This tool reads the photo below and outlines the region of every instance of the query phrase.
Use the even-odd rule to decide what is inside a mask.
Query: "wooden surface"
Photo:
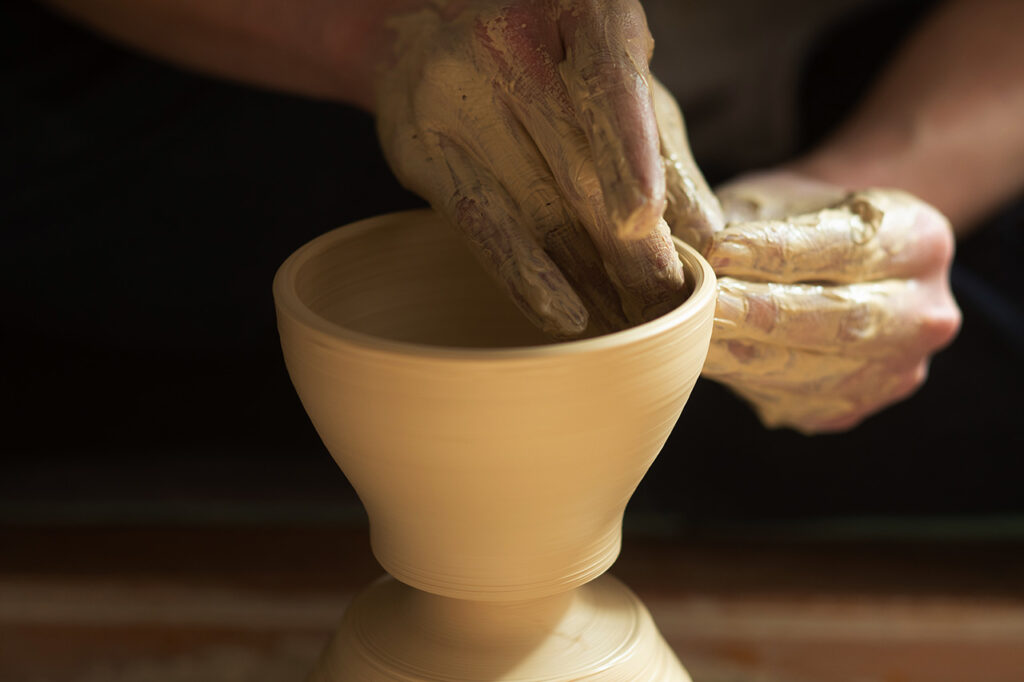
[[[38,527],[0,528],[0,679],[4,682],[264,682],[304,679],[353,592],[379,574],[364,529],[347,527]],[[629,539],[613,572],[636,590],[697,682],[1021,682],[1024,678],[1024,546],[1018,543],[944,543],[784,542],[760,539],[683,538],[671,540]]]

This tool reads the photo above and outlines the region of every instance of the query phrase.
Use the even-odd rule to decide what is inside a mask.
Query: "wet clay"
[[[705,254],[719,276],[719,292],[713,341],[703,373],[728,385],[753,404],[767,426],[791,426],[808,432],[849,427],[855,420],[909,394],[924,378],[926,353],[948,342],[956,312],[946,276],[952,245],[948,224],[940,214],[902,191],[872,189],[849,193],[842,188],[785,174],[768,174],[724,188],[721,193],[730,223],[714,234]]]
[[[721,206],[697,166],[690,151],[684,120],[678,104],[669,91],[656,79],[652,78],[652,90],[661,143],[661,150],[665,166],[667,203],[666,218],[674,235],[701,252],[706,248],[713,234],[722,228],[723,220]]]
[[[395,17],[388,23],[395,35],[394,61],[382,70],[378,85],[378,128],[385,155],[402,184],[424,197],[452,224],[483,265],[530,320],[555,339],[579,338],[639,324],[674,308],[685,296],[684,275],[663,215],[666,203],[665,171],[656,127],[647,64],[651,42],[640,10],[579,11],[575,3],[539,3],[440,2]]]
[[[715,304],[715,276],[695,250],[676,242],[693,292],[682,305],[654,321],[594,339],[548,344],[489,281],[457,236],[434,213],[419,211],[376,218],[329,233],[298,250],[280,269],[273,285],[282,347],[291,379],[318,433],[368,509],[373,552],[390,575],[356,599],[312,680],[559,680],[563,679],[685,681],[689,679],[634,594],[603,574],[619,554],[624,506],[670,433],[700,372],[709,344]]]

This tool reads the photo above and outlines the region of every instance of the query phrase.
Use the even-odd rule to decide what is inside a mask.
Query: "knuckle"
[[[876,335],[879,325],[877,312],[873,306],[866,304],[861,304],[855,306],[844,315],[838,326],[837,333],[837,339],[845,344],[856,343],[870,338]]]
[[[945,271],[949,269],[953,261],[955,250],[955,243],[953,235],[951,231],[943,231],[928,242],[929,250],[929,257],[928,261],[933,271]]]
[[[517,203],[522,214],[542,231],[549,231],[561,225],[568,223],[571,219],[551,179],[538,169],[532,169],[533,178],[517,191],[511,193],[517,197]]]
[[[772,332],[779,320],[780,309],[779,302],[771,295],[750,295],[747,300],[746,322],[765,333]]]
[[[483,79],[477,68],[472,62],[461,55],[455,47],[447,46],[429,55],[419,65],[413,90],[418,94],[416,101],[417,109],[432,111],[449,107],[449,102],[459,96],[462,91],[475,85]],[[438,97],[443,92],[446,97]]]
[[[948,269],[952,262],[955,254],[955,238],[949,223],[943,220],[934,241],[934,257],[936,261],[943,270]]]
[[[952,303],[934,310],[923,318],[920,328],[920,334],[923,345],[929,349],[936,349],[948,345],[958,333],[961,323],[961,314],[959,308]]]
[[[917,209],[913,224],[913,238],[923,255],[923,264],[927,271],[936,271],[947,270],[952,262],[955,250],[955,237],[948,219],[936,209],[927,203],[916,201]]]
[[[461,191],[457,189],[450,195],[445,207],[449,215],[462,232],[465,238],[472,244],[481,244],[485,242],[488,231],[487,227],[488,221],[478,202],[467,196]]]
[[[950,291],[946,278],[930,278],[914,299],[920,312],[916,315],[913,342],[924,352],[930,352],[949,344],[959,331],[962,320],[961,312]]]

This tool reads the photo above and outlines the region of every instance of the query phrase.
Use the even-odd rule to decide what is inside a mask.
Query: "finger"
[[[869,416],[895,403],[905,399],[918,389],[923,380],[917,372],[908,372],[899,375],[885,388],[889,393],[871,395],[868,399],[863,396],[837,394],[821,396],[798,393],[794,394],[785,390],[746,384],[733,384],[729,387],[753,406],[761,422],[769,428],[789,427],[808,435],[846,430],[855,426]]]
[[[587,232],[603,263],[606,278],[614,282],[622,300],[622,307],[630,322],[638,324],[676,306],[685,295],[685,276],[667,225],[659,218],[651,232],[637,240],[622,240],[607,214],[586,141],[577,127],[568,124],[556,100],[547,100],[541,106],[525,108],[513,101],[507,102],[542,155],[565,206],[577,217]]]
[[[684,271],[666,226],[655,219],[651,233],[632,242],[622,240],[606,209],[604,196],[592,156],[593,150],[577,119],[565,85],[557,76],[556,63],[564,57],[548,45],[541,51],[517,49],[513,51],[516,56],[527,61],[530,66],[529,78],[514,78],[508,58],[496,62],[499,72],[514,85],[501,101],[521,124],[545,161],[565,206],[583,225],[601,258],[605,272],[601,279],[610,279],[618,290],[627,319],[633,323],[643,322],[677,305],[686,294]],[[492,168],[503,167],[510,151],[506,149],[494,152]],[[500,34],[506,37],[515,33],[512,22],[503,22]],[[491,140],[490,136],[475,136],[474,141]]]
[[[595,207],[591,220],[599,226],[592,236],[598,251],[602,253],[607,274],[618,290],[626,316],[631,323],[637,324],[654,319],[680,305],[689,293],[679,256],[672,241],[670,229],[664,219],[659,219],[651,233],[639,240],[623,242],[615,236],[603,213],[597,213],[599,208]]]
[[[688,144],[684,120],[675,99],[667,89],[652,77],[654,105],[660,136],[661,152],[665,166],[667,206],[665,218],[676,236],[702,252],[707,248],[713,233],[721,229],[723,224],[722,210],[717,199],[694,161]]]
[[[727,341],[712,343],[703,372],[704,376],[726,384],[754,405],[762,421],[769,426],[791,426],[805,432],[835,431],[851,427],[869,415],[910,395],[925,381],[927,362],[920,359],[897,363],[887,360],[841,357],[765,344]]]
[[[502,102],[497,102],[498,124],[491,127],[487,135],[477,135],[462,141],[491,171],[508,193],[519,210],[521,225],[530,231],[570,283],[590,313],[590,326],[586,335],[594,335],[624,328],[629,325],[618,293],[610,280],[601,257],[589,235],[580,222],[572,217],[559,194],[555,181],[535,143],[522,125]]]
[[[834,381],[858,371],[872,360],[868,358],[793,348],[760,341],[716,338],[712,342],[703,370],[709,378],[730,383],[763,385],[778,389],[790,389],[804,385],[822,387],[822,383],[829,380]]]
[[[903,382],[895,378],[913,371],[922,362],[920,357],[876,358],[844,355],[786,347],[755,341],[722,340],[712,342],[703,371],[708,377],[721,381],[789,392],[801,396],[806,400],[814,400],[830,395],[889,395],[894,392],[889,388]]]
[[[508,193],[491,173],[482,167],[459,145],[445,135],[433,134],[436,142],[433,153],[427,152],[421,158],[437,161],[436,166],[417,176],[432,178],[432,185],[422,192],[436,209],[448,217],[484,266],[507,290],[516,306],[539,328],[557,338],[570,338],[582,334],[588,323],[587,311],[569,283],[527,230],[522,229],[518,221],[518,210]]]
[[[881,378],[887,379],[884,392],[877,395],[873,400],[856,402],[853,409],[844,415],[840,413],[830,417],[823,414],[816,420],[806,425],[807,431],[820,433],[844,431],[855,426],[868,417],[889,406],[907,399],[917,391],[926,381],[928,373],[928,361],[921,361],[913,368],[897,373],[890,373]]]
[[[767,343],[791,348],[874,357],[891,357],[901,354],[918,357],[947,343],[959,322],[958,312],[938,282],[921,282],[910,280],[889,280],[840,286],[797,284],[756,283],[720,276],[714,327],[715,340],[735,340]]]
[[[577,120],[587,138],[604,198],[604,205],[618,236],[631,239],[641,238],[651,231],[666,210],[665,173],[660,154],[660,145],[650,86],[648,65],[653,44],[643,12],[638,3],[622,0],[612,3],[582,2],[574,10],[562,12],[559,23],[566,56],[558,67]]]
[[[557,195],[551,199],[551,213],[546,216],[538,212],[532,220],[540,243],[569,281],[588,311],[590,323],[581,336],[594,336],[624,329],[630,324],[619,295],[608,276],[601,258],[589,236],[578,222],[569,216]]]
[[[731,224],[715,235],[706,255],[713,268],[720,274],[748,279],[784,282],[818,282],[841,283],[911,277],[943,267],[952,254],[952,234],[947,222],[929,206],[901,192],[870,190],[851,194],[836,206],[784,220],[771,220]]]

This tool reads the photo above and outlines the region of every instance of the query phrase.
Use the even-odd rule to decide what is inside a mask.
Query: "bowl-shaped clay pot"
[[[714,272],[692,248],[676,242],[693,292],[682,305],[656,320],[620,332],[585,340],[552,344],[534,329],[488,278],[450,228],[428,210],[377,217],[334,230],[301,247],[280,268],[273,283],[279,330],[287,367],[302,402],[324,443],[357,491],[369,514],[373,552],[387,571],[410,586],[440,595],[478,600],[525,600],[562,592],[592,580],[610,567],[620,548],[622,515],[627,501],[669,435],[702,368],[710,340],[716,292]]]

